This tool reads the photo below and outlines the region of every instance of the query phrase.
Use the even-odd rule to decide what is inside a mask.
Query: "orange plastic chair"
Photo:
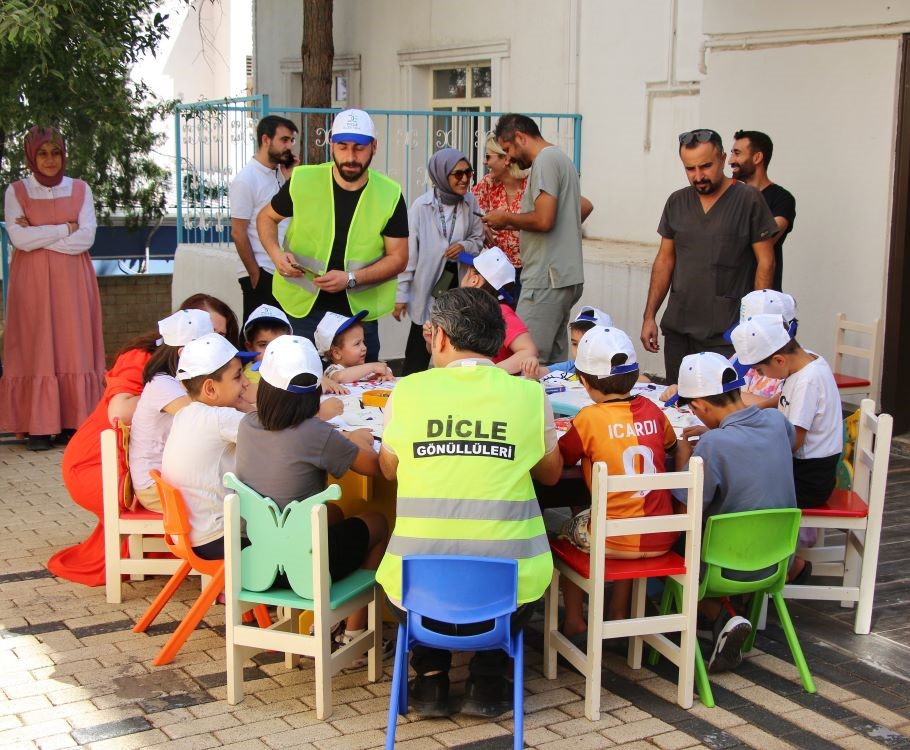
[[[224,587],[224,560],[204,560],[194,553],[189,539],[190,527],[184,499],[180,490],[164,481],[157,470],[152,470],[150,474],[158,489],[162,503],[164,522],[164,539],[171,552],[183,562],[133,628],[133,632],[142,633],[148,628],[188,575],[193,571],[212,577],[178,627],[152,662],[156,667],[171,663],[182,646],[210,608]],[[268,627],[272,624],[266,607],[261,605],[254,610],[259,627]]]

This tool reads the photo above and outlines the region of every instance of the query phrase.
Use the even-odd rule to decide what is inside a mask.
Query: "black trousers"
[[[674,384],[678,382],[678,375],[681,362],[686,355],[695,354],[706,351],[717,352],[728,358],[734,354],[734,347],[730,344],[706,344],[702,341],[688,335],[664,331],[664,355],[667,384]]]
[[[451,669],[452,651],[433,648],[417,644],[412,649],[411,664],[416,674],[421,675],[437,671],[446,673]],[[505,651],[498,649],[490,651],[480,651],[475,653],[469,664],[469,673],[471,677],[506,677],[509,666],[509,658]],[[448,635],[472,635],[485,632],[492,628],[493,621],[489,621],[459,625],[424,618],[424,627]],[[538,601],[520,605],[511,617],[511,628],[513,635],[527,624]],[[388,606],[394,617],[403,625],[407,620],[407,613],[387,599]]]
[[[273,274],[260,267],[260,275],[256,288],[252,287],[249,275],[238,279],[243,294],[243,318],[240,322],[241,330],[252,312],[263,303],[282,309],[280,305],[272,294],[272,286]]]

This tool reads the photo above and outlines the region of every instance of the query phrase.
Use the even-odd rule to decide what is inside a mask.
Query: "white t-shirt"
[[[133,487],[137,489],[144,489],[152,486],[153,482],[149,475],[149,470],[161,468],[162,455],[174,417],[162,409],[177,399],[187,396],[186,390],[174,377],[159,372],[144,388],[138,401],[131,423],[129,445],[129,464]]]
[[[263,207],[270,202],[272,198],[286,181],[280,168],[271,169],[254,158],[240,170],[230,186],[229,193],[231,217],[249,221],[247,232],[257,265],[273,274],[275,267],[260,241],[256,224],[256,218]],[[280,222],[278,229],[278,238],[279,246],[283,244],[284,237],[290,218]],[[238,257],[238,277],[243,277],[248,274]]]
[[[822,357],[816,355],[815,360],[785,379],[778,408],[795,427],[801,427],[807,431],[803,445],[794,455],[799,459],[828,457],[840,453],[843,446],[842,437],[843,433],[840,396],[830,367]]]
[[[234,472],[236,442],[239,425],[245,414],[231,407],[214,407],[195,401],[176,414],[162,456],[162,477],[181,491],[185,501],[192,530],[190,537],[192,546],[197,547],[223,536],[223,502],[228,492],[221,480],[226,471]]]

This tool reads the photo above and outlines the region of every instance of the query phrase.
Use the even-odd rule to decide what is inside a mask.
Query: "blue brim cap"
[[[738,378],[742,379],[746,374],[752,368],[750,365],[746,365],[740,362],[738,357],[734,357],[731,361],[731,365],[736,372]]]
[[[352,142],[361,145],[367,145],[373,142],[373,138],[367,135],[347,133],[341,133],[336,135],[332,135],[331,140],[332,143]]]
[[[460,252],[457,257],[457,261],[466,265],[474,267],[474,256],[466,252]]]
[[[235,356],[243,362],[248,362],[256,358],[259,354],[259,352],[239,351],[239,349]]]
[[[365,310],[362,310],[351,316],[336,329],[335,336],[337,336],[348,329],[356,323],[360,322],[369,312]]]

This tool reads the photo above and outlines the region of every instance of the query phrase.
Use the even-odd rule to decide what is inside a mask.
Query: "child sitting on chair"
[[[142,507],[160,513],[162,508],[158,490],[149,474],[152,469],[160,470],[163,450],[175,415],[190,402],[185,390],[175,377],[180,353],[184,345],[197,338],[213,332],[213,325],[209,312],[205,310],[192,309],[179,311],[158,322],[161,343],[143,368],[142,377],[145,385],[137,402],[130,429],[129,448],[129,466],[134,493]]]
[[[690,457],[694,455],[704,459],[703,514],[707,516],[755,510],[796,507],[790,454],[795,434],[792,425],[776,410],[747,406],[739,395],[743,382],[728,360],[719,353],[704,352],[684,357],[680,366],[678,384],[680,404],[689,404],[693,414],[706,426],[685,428],[677,453],[678,470],[687,470]],[[703,599],[699,604],[699,612],[713,623],[714,641],[707,667],[711,673],[733,669],[742,661],[741,647],[753,630],[749,621],[724,607],[719,599]],[[685,490],[674,490],[674,497],[685,505]],[[689,439],[698,436],[695,449]],[[783,334],[779,316],[775,316]]]
[[[584,334],[578,345],[575,365],[579,380],[595,404],[580,409],[568,431],[558,442],[565,466],[572,466],[581,460],[587,486],[590,493],[592,463],[600,461],[606,462],[609,474],[643,473],[660,473],[665,471],[665,453],[674,451],[677,443],[675,432],[661,409],[647,398],[631,395],[639,370],[634,346],[628,336],[620,329],[594,326]],[[606,511],[608,519],[672,514],[672,500],[669,490],[655,490],[648,493],[611,493],[608,498]],[[678,535],[672,532],[606,538],[606,557],[623,559],[653,557],[667,553]],[[582,612],[583,592],[576,584],[562,577],[565,606],[564,634],[575,642],[581,641],[588,628]],[[583,551],[590,551],[591,511],[589,507],[565,523],[562,535]],[[630,614],[631,581],[614,582],[608,610],[608,619],[624,619]]]
[[[385,362],[365,363],[367,349],[364,339],[364,330],[360,321],[367,315],[367,311],[362,311],[349,317],[328,311],[317,326],[314,336],[317,352],[328,364],[323,377],[336,383],[349,383],[361,380],[376,379],[387,381],[395,380],[391,370]]]
[[[255,405],[260,373],[254,369],[254,363],[260,360],[268,344],[280,335],[286,335],[292,333],[292,328],[286,315],[281,309],[271,305],[263,304],[254,309],[244,325],[243,331],[246,350],[256,354],[255,359],[247,364],[243,372],[250,384],[245,394],[246,400]]]
[[[240,422],[249,406],[242,398],[249,383],[243,373],[243,361],[251,359],[255,354],[239,351],[222,336],[212,332],[188,343],[180,354],[176,378],[183,383],[191,402],[176,414],[163,452],[161,473],[164,480],[182,491],[191,527],[190,542],[198,558],[213,560],[224,558],[223,529],[223,501],[228,492],[221,481],[225,472],[234,470],[236,441]]]
[[[501,249],[497,247],[492,247],[475,256],[465,253],[459,253],[458,260],[468,268],[459,286],[480,288],[497,298],[506,326],[506,332],[502,347],[492,359],[493,363],[513,375],[522,371],[526,361],[532,360],[537,361],[537,349],[527,328],[515,312],[515,268]]]
[[[374,451],[372,434],[367,428],[343,433],[316,417],[320,407],[322,364],[313,344],[306,338],[283,334],[269,343],[261,361],[255,364],[261,377],[256,411],[244,416],[237,437],[236,476],[263,496],[270,497],[282,509],[294,500],[305,499],[325,490],[328,472],[339,478],[350,470],[369,476],[379,475],[378,454]],[[346,519],[338,505],[327,503],[329,570],[332,581],[341,580],[360,568],[375,570],[383,556],[388,538],[388,526],[384,515],[370,510]],[[367,613],[365,608],[348,617],[344,640],[350,640],[365,629]]]
[[[566,361],[553,363],[548,366],[541,366],[537,358],[528,359],[523,363],[522,374],[533,379],[540,379],[548,375],[560,377],[569,380],[577,380],[575,358],[579,341],[585,333],[596,325],[612,328],[614,324],[610,315],[599,309],[589,306],[583,306],[575,319],[568,326],[571,359]]]

